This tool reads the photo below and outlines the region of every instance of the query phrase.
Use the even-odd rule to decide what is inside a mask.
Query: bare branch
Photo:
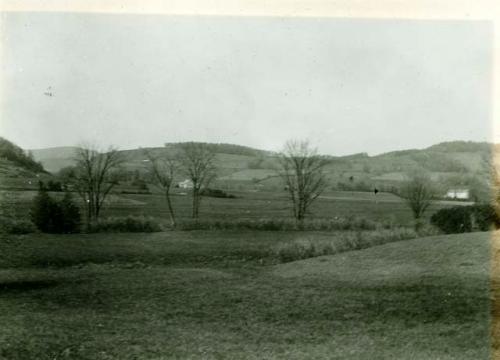
[[[199,143],[189,142],[181,145],[181,150],[179,156],[179,160],[181,171],[191,180],[193,188],[192,193],[193,204],[192,209],[192,217],[197,219],[199,212],[199,207],[201,198],[200,193],[203,188],[207,188],[216,177],[215,156],[215,152],[207,144]]]
[[[174,179],[174,177],[178,169],[178,164],[174,159],[166,154],[161,155],[163,156],[155,155],[150,151],[144,148],[143,152],[149,161],[149,171],[154,183],[164,191],[166,201],[169,212],[170,220],[172,227],[176,226],[175,216],[171,199],[170,192]]]
[[[408,175],[406,181],[401,188],[400,194],[410,208],[416,221],[416,227],[420,225],[420,220],[425,212],[430,206],[434,196],[434,192],[430,178],[426,173],[419,173],[415,172]]]
[[[98,221],[99,215],[106,198],[116,184],[116,182],[113,178],[114,171],[117,170],[124,160],[120,152],[111,146],[106,152],[100,152],[95,145],[86,143],[82,145],[76,150],[75,155],[76,168],[74,185],[77,191],[87,205],[87,227],[91,226],[92,221]]]
[[[310,206],[320,195],[325,189],[327,185],[326,177],[324,173],[324,167],[329,163],[328,159],[322,156],[318,155],[316,149],[312,148],[308,141],[290,140],[285,144],[284,149],[279,160],[280,166],[279,174],[282,178],[284,182],[292,203],[294,216],[298,222],[302,222],[305,217]]]

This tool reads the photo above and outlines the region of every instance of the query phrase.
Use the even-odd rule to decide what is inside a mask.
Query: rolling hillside
[[[358,172],[374,173],[379,175],[391,172],[406,171],[418,167],[430,171],[452,172],[469,171],[480,171],[484,170],[485,161],[491,157],[492,145],[487,143],[483,143],[459,141],[441,143],[424,149],[415,149],[391,152],[373,156],[363,153],[339,157],[331,156],[332,168],[345,168]],[[231,144],[209,144],[218,155],[222,167],[267,169],[274,167],[276,154],[272,152]],[[51,148],[30,150],[35,160],[45,164],[45,168],[50,171],[56,172],[72,161],[76,147],[55,147]],[[130,164],[144,160],[143,150],[139,149],[123,150],[124,155]],[[162,148],[146,148],[155,152],[175,153],[179,147],[179,143],[170,143]],[[500,149],[500,145],[496,146]]]
[[[465,187],[473,189],[473,196],[484,198],[488,192],[488,165],[491,160],[492,145],[487,143],[455,141],[437,144],[425,149],[414,149],[391,152],[373,156],[364,153],[338,157],[330,156],[331,163],[326,170],[333,190],[370,191],[375,187],[388,191],[398,186],[408,172],[415,171],[429,172],[433,180],[442,187],[438,191],[443,191],[451,187]],[[267,151],[231,144],[209,144],[217,154],[217,166],[219,170],[219,185],[228,188],[252,187],[254,190],[263,187],[273,189],[280,185],[276,176],[277,154]],[[34,159],[41,162],[47,170],[54,173],[66,166],[72,165],[75,147],[64,147],[32,150]],[[148,163],[141,149],[123,150],[123,154],[126,159],[125,168],[130,171],[143,171]],[[169,143],[161,148],[149,148],[152,152],[175,154],[179,149],[179,143]]]
[[[33,154],[24,150],[15,144],[5,139],[0,137],[0,185],[4,188],[34,188],[38,185],[38,180],[43,179],[50,176],[41,164],[35,160]]]

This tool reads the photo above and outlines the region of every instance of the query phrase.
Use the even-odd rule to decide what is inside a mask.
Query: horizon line
[[[365,154],[370,157],[373,157],[400,151],[420,150],[424,150],[437,145],[449,143],[463,142],[464,143],[487,144],[493,147],[500,146],[500,143],[496,143],[492,141],[457,140],[446,140],[448,141],[443,141],[427,146],[428,147],[398,149],[377,153],[362,152],[350,153],[342,155],[326,154],[320,154],[323,155],[337,157],[347,157],[357,155]],[[164,148],[168,144],[177,144],[193,142],[196,143],[202,143],[220,145],[232,145],[244,147],[255,150],[272,153],[279,153],[279,151],[259,148],[251,146],[234,143],[218,142],[196,141],[181,141],[177,142],[166,142],[161,146],[140,146],[129,148],[124,148],[116,147],[120,151],[134,151],[142,148],[147,149],[157,149]],[[60,146],[54,146],[39,148],[23,149],[26,151],[38,151],[62,148],[78,148],[78,145],[62,145]]]

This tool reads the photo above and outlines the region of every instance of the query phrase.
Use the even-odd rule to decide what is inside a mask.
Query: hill
[[[45,172],[43,165],[36,161],[33,154],[31,152],[27,152],[18,146],[4,138],[0,137],[0,159],[3,160],[3,164],[6,165],[6,164],[20,168],[28,171],[37,173],[38,172],[42,173]]]
[[[492,157],[493,144],[480,142],[452,141],[454,142],[445,142],[431,146],[425,149],[413,149],[390,152],[373,156],[363,153],[341,156],[329,156],[332,161],[332,166],[350,168],[354,170],[363,170],[367,172],[384,173],[408,170],[417,166],[429,171],[454,172],[483,170],[486,160]],[[206,143],[217,155],[232,155],[234,160],[239,163],[236,168],[253,168],[268,169],[274,167],[277,153],[233,144],[220,144]],[[49,165],[45,167],[51,171],[58,171],[64,165],[71,162],[77,147],[55,147],[51,148],[30,150],[35,160]],[[131,162],[144,160],[143,150],[139,149],[123,150],[125,157]],[[178,151],[181,143],[166,143],[164,147],[148,148],[147,149],[160,152],[174,153]],[[500,149],[500,145],[495,146]]]
[[[368,190],[377,187],[389,192],[392,187],[397,186],[406,178],[406,174],[415,171],[427,172],[437,184],[438,191],[445,192],[448,187],[466,187],[473,190],[472,196],[480,199],[484,199],[489,196],[489,165],[491,161],[493,150],[493,144],[474,142],[454,141],[441,143],[424,149],[414,149],[391,152],[373,156],[359,156],[355,158],[336,158],[332,165],[332,181],[339,190]]]
[[[30,150],[36,160],[40,162],[47,171],[55,173],[64,167],[73,165],[74,163],[73,159],[75,152],[78,148],[69,146],[67,147],[56,147],[40,149],[34,149]]]
[[[36,161],[32,153],[24,150],[15,144],[0,136],[0,183],[3,188],[36,188],[39,179],[43,179],[50,176],[40,162]]]
[[[337,157],[329,156],[331,163],[326,169],[332,190],[371,191],[376,187],[384,191],[393,191],[405,178],[406,174],[412,171],[421,171],[428,172],[439,187],[439,191],[445,193],[449,187],[466,187],[472,189],[473,197],[485,199],[489,192],[489,167],[493,148],[492,144],[482,142],[452,141],[434,145],[424,149],[412,149],[392,152],[371,156],[365,153]],[[233,144],[208,144],[216,154],[216,164],[219,170],[218,186],[230,189],[251,188],[255,190],[265,188],[276,190],[281,184],[276,176],[277,154],[272,152]],[[75,147],[53,148],[32,150],[34,158],[42,163],[46,169],[54,173],[66,166],[72,165]],[[122,150],[122,155],[126,158],[125,169],[130,172],[143,172],[148,164],[142,149]],[[164,153],[172,155],[179,151],[180,143],[168,143],[163,147],[147,148],[155,154]]]

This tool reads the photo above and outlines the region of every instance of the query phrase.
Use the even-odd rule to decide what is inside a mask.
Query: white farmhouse
[[[468,200],[470,196],[470,192],[469,189],[449,189],[445,197],[451,199]]]
[[[191,180],[187,179],[183,181],[178,183],[177,186],[179,188],[185,189],[189,189],[193,188],[193,184]]]

